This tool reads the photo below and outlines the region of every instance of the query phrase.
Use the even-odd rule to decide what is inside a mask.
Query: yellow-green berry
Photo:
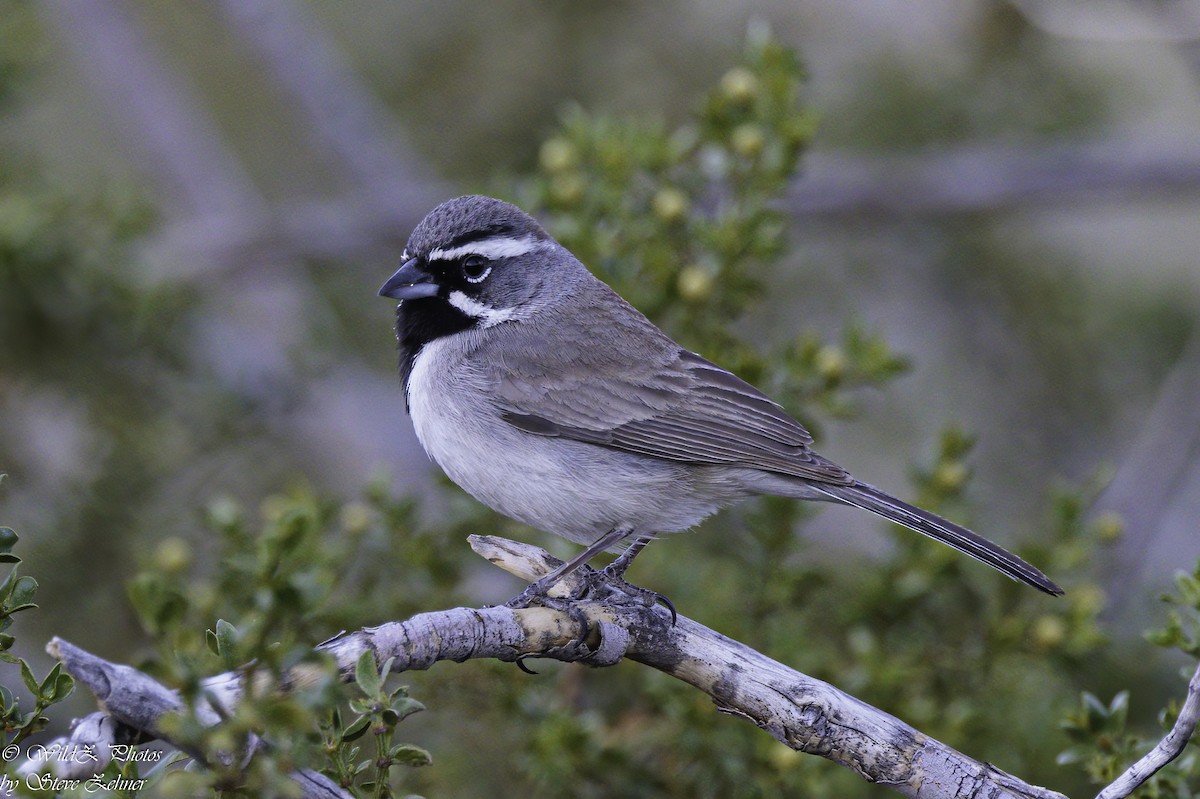
[[[1124,520],[1121,515],[1115,512],[1108,512],[1101,515],[1095,522],[1095,529],[1100,540],[1106,543],[1112,543],[1117,541],[1124,535]]]
[[[938,464],[933,476],[933,481],[936,487],[944,491],[955,491],[959,489],[965,484],[968,474],[968,469],[962,461],[956,460],[948,460]]]
[[[681,297],[690,302],[697,302],[708,298],[711,294],[714,283],[713,275],[701,265],[689,265],[680,271],[677,280],[677,289]]]
[[[361,533],[369,526],[371,519],[371,511],[365,504],[357,502],[350,502],[340,510],[340,519],[343,529],[350,533]]]
[[[187,569],[191,563],[192,557],[191,547],[187,541],[177,536],[172,536],[160,541],[155,550],[154,559],[158,567],[163,571],[169,573],[178,573]]]
[[[738,103],[746,103],[754,99],[759,89],[758,79],[750,70],[744,67],[736,67],[726,72],[719,84],[722,95],[730,101]]]
[[[556,137],[547,140],[542,145],[539,152],[539,161],[543,169],[551,173],[557,173],[575,166],[577,159],[577,151],[572,143],[560,137]]]
[[[1051,649],[1057,647],[1065,640],[1067,633],[1066,623],[1060,617],[1046,614],[1037,618],[1033,625],[1032,636],[1034,643],[1039,649]]]
[[[765,136],[760,126],[752,123],[745,123],[735,128],[732,133],[730,143],[734,152],[748,158],[757,156],[762,150],[765,144]]]
[[[689,208],[689,201],[687,195],[679,189],[672,187],[665,187],[656,192],[651,202],[654,213],[662,220],[666,222],[676,222],[684,218]]]
[[[815,368],[822,378],[830,382],[836,382],[844,375],[846,363],[844,355],[838,347],[828,345],[820,348],[815,355]]]

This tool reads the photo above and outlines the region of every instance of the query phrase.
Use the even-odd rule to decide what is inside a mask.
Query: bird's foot
[[[558,580],[548,581],[543,578],[527,586],[521,593],[504,603],[505,608],[516,609],[537,605],[574,614],[578,612],[573,603],[581,599],[608,600],[622,603],[635,602],[650,608],[660,603],[670,612],[672,626],[677,622],[677,611],[669,598],[656,592],[632,584],[625,580],[617,563],[618,568],[608,567],[599,571],[584,567],[579,572],[580,586],[570,598],[549,597],[548,592]]]
[[[551,585],[543,585],[543,581],[539,580],[527,586],[521,593],[504,603],[504,607],[511,609],[520,609],[527,608],[534,604],[545,605],[547,601],[551,600],[547,593]]]
[[[590,628],[587,617],[579,608],[574,597],[550,597],[547,592],[557,581],[548,581],[543,578],[531,584],[519,594],[506,602],[504,606],[511,609],[522,609],[537,605],[565,613],[577,627],[577,633],[571,641],[559,651],[559,655],[570,653],[582,657],[591,652],[587,645],[590,634]],[[530,653],[517,658],[516,664],[521,671],[533,675],[538,674],[524,662],[540,654]],[[568,657],[564,659],[570,660],[575,658]]]
[[[672,627],[677,622],[677,612],[671,600],[665,596],[654,591],[634,585],[625,580],[622,574],[625,569],[610,567],[585,575],[584,579],[585,587],[583,595],[599,600],[610,599],[620,602],[634,602],[651,608],[660,603],[670,612]]]

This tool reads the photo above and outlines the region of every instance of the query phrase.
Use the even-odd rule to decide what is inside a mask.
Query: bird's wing
[[[499,409],[506,422],[532,434],[560,437],[639,454],[681,462],[714,465],[741,465],[824,482],[848,484],[854,481],[845,470],[810,451],[811,435],[776,403],[748,383],[694,353],[682,349],[657,331],[651,343],[644,328],[627,337],[618,329],[568,358],[545,348],[527,348],[519,357],[506,356],[497,391]],[[630,349],[631,340],[644,346]]]

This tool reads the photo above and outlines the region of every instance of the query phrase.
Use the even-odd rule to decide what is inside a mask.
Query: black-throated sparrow
[[[618,582],[634,556],[657,534],[687,530],[723,506],[751,495],[766,494],[851,504],[934,538],[1050,595],[1063,591],[1035,567],[971,531],[856,480],[846,470],[810,450],[810,434],[771,399],[741,379],[680,346],[596,277],[519,208],[489,197],[469,196],[450,200],[433,209],[410,235],[400,268],[378,292],[400,301],[397,318],[401,376],[411,417],[422,447],[453,481],[488,506],[515,519],[587,546],[581,554],[525,590],[514,602],[529,601],[595,555],[628,540],[631,544],[605,572]]]

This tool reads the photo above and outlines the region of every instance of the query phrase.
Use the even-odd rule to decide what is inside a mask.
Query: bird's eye
[[[488,260],[482,256],[478,255],[468,255],[462,259],[460,266],[462,273],[466,280],[472,283],[479,283],[487,277],[491,270]]]

